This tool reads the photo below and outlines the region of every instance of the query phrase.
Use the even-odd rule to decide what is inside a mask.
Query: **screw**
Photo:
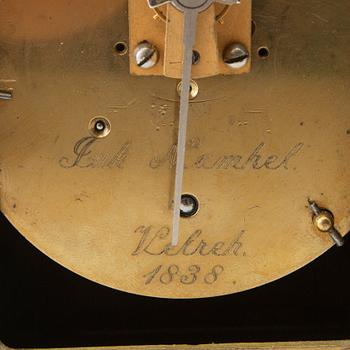
[[[334,217],[332,213],[328,210],[319,207],[317,203],[313,201],[309,200],[309,206],[311,210],[314,215],[313,218],[313,222],[317,229],[322,232],[327,232],[335,244],[339,247],[343,246],[344,242],[344,239],[338,230],[334,226]]]
[[[7,91],[1,90],[0,93],[0,99],[5,100],[11,100],[13,96],[12,95],[12,91],[8,90]]]
[[[157,48],[153,45],[146,41],[142,41],[144,42],[139,43],[134,51],[134,55],[137,66],[141,68],[146,69],[153,68],[157,63],[159,58],[159,54]]]
[[[323,232],[328,232],[334,225],[334,219],[333,215],[329,212],[324,210],[322,210],[319,214],[314,216],[313,221],[315,225],[318,229],[319,230]]]
[[[239,69],[245,66],[248,62],[250,57],[249,52],[246,47],[239,43],[234,43],[228,46],[227,46],[225,50],[224,51],[223,59],[226,65],[233,69]]]

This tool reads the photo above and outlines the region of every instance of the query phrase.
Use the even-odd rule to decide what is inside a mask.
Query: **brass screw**
[[[328,211],[322,210],[319,214],[314,216],[313,220],[315,225],[318,229],[319,230],[323,232],[328,232],[334,225],[334,218],[332,214]]]
[[[319,207],[317,203],[309,199],[309,206],[313,214],[313,222],[317,229],[323,232],[327,232],[335,244],[340,248],[344,243],[344,239],[338,230],[334,226],[334,218],[333,214],[329,211],[325,209]]]

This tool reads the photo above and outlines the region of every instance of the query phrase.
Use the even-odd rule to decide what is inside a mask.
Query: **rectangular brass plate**
[[[147,1],[129,0],[129,36],[130,58],[130,74],[146,76],[159,75],[175,78],[181,78],[182,56],[181,46],[182,46],[183,15],[171,5],[164,6],[164,15],[167,19],[167,23],[158,18],[154,18],[155,12],[147,6]],[[234,70],[226,66],[222,59],[222,55],[226,46],[232,43],[242,43],[250,52],[251,44],[251,24],[252,4],[251,0],[243,0],[239,6],[232,6],[220,22],[216,21],[216,17],[223,9],[223,5],[215,5],[199,15],[195,50],[206,53],[206,58],[197,65],[193,66],[192,78],[201,78],[223,74],[228,75],[240,74],[249,72],[251,68],[251,60],[241,69]],[[160,59],[157,65],[150,69],[141,69],[135,63],[133,53],[136,46],[143,41],[148,41],[157,47],[160,54]],[[209,52],[211,57],[207,57]]]

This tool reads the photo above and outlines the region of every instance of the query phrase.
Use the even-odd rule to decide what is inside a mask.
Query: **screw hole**
[[[111,125],[109,121],[104,117],[95,117],[89,122],[89,126],[88,127],[91,134],[93,136],[97,138],[103,138],[109,135],[109,134],[111,130]]]
[[[192,59],[192,63],[193,65],[197,65],[200,61],[201,55],[200,57],[200,53],[196,50],[193,50]]]
[[[191,100],[196,98],[199,92],[199,87],[197,83],[193,80],[191,80],[189,90],[189,97]],[[177,88],[177,92],[179,96],[181,96],[182,86],[182,81],[178,83]]]
[[[188,218],[194,216],[198,211],[199,207],[199,203],[196,197],[192,195],[188,194],[183,194],[181,198],[180,212],[180,216],[184,218]]]
[[[124,42],[117,42],[114,46],[115,51],[117,54],[121,56],[126,54],[128,51],[128,45]]]
[[[258,50],[258,56],[263,59],[265,59],[269,57],[270,53],[269,49],[266,47],[260,47]]]

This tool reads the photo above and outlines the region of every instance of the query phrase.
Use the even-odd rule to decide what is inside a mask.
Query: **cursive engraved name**
[[[163,255],[170,256],[179,256],[177,255],[192,256],[196,255],[203,256],[230,256],[232,255],[237,256],[243,245],[241,239],[245,232],[243,230],[233,236],[231,241],[217,241],[210,244],[202,238],[203,231],[199,229],[189,235],[183,244],[175,247],[170,243],[164,243],[164,242],[169,242],[170,234],[170,227],[164,226],[157,231],[151,226],[140,226],[135,231],[135,233],[140,233],[141,237],[136,248],[132,253],[133,256],[144,254],[155,256],[159,256]]]
[[[113,153],[113,152],[108,154],[102,153],[97,153],[93,146],[94,146],[97,141],[98,140],[94,137],[91,136],[82,138],[76,142],[73,148],[74,158],[62,157],[59,161],[60,166],[67,169],[76,167],[81,168],[122,168],[124,163],[128,156],[131,143],[127,142],[122,145],[120,149]]]
[[[235,154],[222,155],[218,156],[208,153],[202,154],[195,159],[195,161],[185,166],[194,168],[212,170],[210,169],[223,170],[233,169],[236,170],[244,170],[249,168],[257,170],[261,169],[276,170],[283,168],[288,170],[289,162],[300,153],[304,146],[304,143],[299,143],[294,146],[284,154],[280,155],[275,154],[262,156],[262,153],[266,143],[262,142],[255,147],[251,153],[247,155]],[[176,165],[176,145],[172,145],[163,157],[155,156],[151,159],[149,164],[151,168],[156,169],[167,163],[171,169]]]

